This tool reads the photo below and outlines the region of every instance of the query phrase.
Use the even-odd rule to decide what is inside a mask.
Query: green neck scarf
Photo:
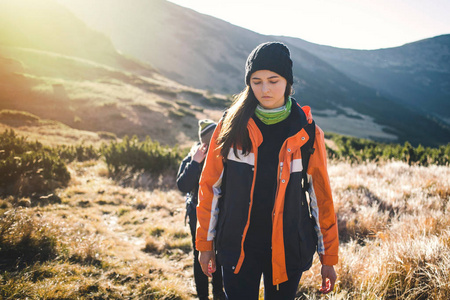
[[[275,124],[280,122],[286,119],[289,115],[291,111],[292,103],[291,99],[292,98],[288,97],[286,104],[278,108],[272,109],[266,109],[262,107],[262,106],[258,104],[256,110],[255,109],[255,114],[264,124],[269,125]]]

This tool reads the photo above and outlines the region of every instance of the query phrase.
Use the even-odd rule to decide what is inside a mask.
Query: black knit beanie
[[[270,70],[280,75],[286,79],[288,83],[293,84],[292,61],[290,57],[290,51],[285,44],[278,42],[268,42],[259,45],[251,52],[246,61],[245,74],[245,82],[249,86],[251,74],[259,70]]]

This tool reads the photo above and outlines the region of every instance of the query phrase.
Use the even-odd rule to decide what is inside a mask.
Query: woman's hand
[[[322,279],[322,285],[320,289],[320,291],[324,294],[326,294],[332,291],[333,291],[337,277],[333,266],[322,265],[321,271]]]
[[[193,155],[193,160],[199,163],[201,163],[205,158],[207,154],[208,146],[206,143],[204,143],[200,145],[199,146],[196,150]]]
[[[211,277],[212,277],[212,272],[213,274],[216,270],[215,254],[213,250],[209,251],[200,251],[199,254],[199,262],[203,272],[206,276]]]

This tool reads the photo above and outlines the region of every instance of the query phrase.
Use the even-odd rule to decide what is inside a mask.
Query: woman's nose
[[[263,93],[265,93],[269,91],[270,89],[269,90],[269,85],[265,83],[262,84],[262,89]]]

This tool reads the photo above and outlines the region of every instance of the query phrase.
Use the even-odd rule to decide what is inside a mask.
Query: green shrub
[[[156,100],[157,101],[155,102],[161,106],[170,108],[174,107],[174,106],[173,102],[168,101],[164,100]]]
[[[189,108],[191,107],[191,103],[185,100],[176,100],[175,102],[180,106],[186,107]]]
[[[169,110],[169,116],[175,118],[179,119],[185,116],[186,116],[185,112],[180,110],[181,109],[173,109]]]
[[[178,94],[178,92],[169,88],[164,86],[155,85],[151,85],[144,89],[148,92],[150,92],[155,93],[159,95],[164,96],[171,98],[176,98]]]
[[[29,196],[43,195],[51,193],[55,188],[66,186],[70,179],[70,175],[64,162],[59,156],[57,152],[50,148],[44,146],[38,142],[28,142],[26,138],[17,136],[13,130],[6,130],[0,137],[0,195]]]
[[[180,162],[183,157],[181,152],[177,147],[171,148],[165,146],[161,146],[158,142],[153,142],[148,136],[144,141],[140,141],[135,135],[131,138],[125,136],[122,142],[116,142],[114,141],[107,145],[104,144],[101,148],[101,152],[107,164],[108,170],[111,175],[116,175],[124,171],[130,170],[133,171],[143,170],[155,174],[161,174],[166,171],[172,171],[177,169]]]
[[[192,106],[192,108],[194,111],[203,112],[204,110],[204,108],[196,106]]]
[[[180,107],[179,110],[182,113],[187,116],[190,116],[195,117],[195,112],[194,114],[191,110],[183,108],[184,107]]]
[[[203,104],[210,106],[222,108],[226,108],[230,106],[233,102],[233,100],[231,97],[227,97],[226,99],[219,98],[214,96],[210,94],[209,94],[204,97],[201,100]]]
[[[79,145],[73,146],[75,145],[66,146],[68,145],[63,145],[55,148],[55,150],[59,157],[67,162],[71,162],[76,160],[81,162],[93,159],[97,159],[100,158],[101,154],[99,150],[90,145],[89,146]]]
[[[354,162],[373,161],[383,161],[396,160],[403,161],[411,165],[413,164],[426,166],[431,164],[440,165],[448,165],[450,156],[450,143],[436,148],[424,147],[421,145],[414,147],[407,141],[404,145],[398,144],[394,144],[382,143],[364,139],[339,135],[338,134],[326,133],[326,138],[331,139],[335,144],[338,149],[327,149],[329,157],[333,159],[342,159]]]
[[[115,133],[108,132],[104,131],[99,131],[98,133],[97,131],[97,136],[98,134],[99,138],[106,139],[114,140],[118,138],[117,137]]]

